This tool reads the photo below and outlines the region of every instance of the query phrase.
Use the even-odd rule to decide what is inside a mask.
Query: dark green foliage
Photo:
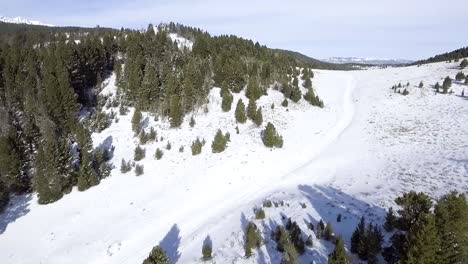
[[[313,239],[311,235],[309,235],[306,240],[305,243],[306,246],[309,247],[313,247]]]
[[[172,128],[179,127],[182,123],[183,117],[183,113],[182,106],[180,101],[180,97],[177,95],[173,95],[171,98],[170,102],[169,115],[169,120]]]
[[[304,82],[304,88],[311,89],[312,87],[312,82],[310,78],[306,78]]]
[[[212,148],[212,152],[214,153],[218,153],[222,152],[226,149],[229,138],[228,134],[224,135],[220,129],[218,129],[211,146]]]
[[[452,81],[450,77],[448,76],[444,79],[442,87],[444,95],[448,93],[448,89],[451,87],[452,83]]]
[[[229,90],[224,93],[223,92],[222,101],[222,110],[225,112],[227,112],[231,110],[231,108],[233,100],[233,96]]]
[[[139,161],[145,158],[145,149],[141,148],[139,145],[135,148],[134,153],[134,159],[135,161]]]
[[[259,208],[255,210],[255,218],[258,219],[264,219],[265,217],[265,211],[261,208]]]
[[[283,107],[288,107],[288,102],[287,98],[284,98],[284,99],[281,104]]]
[[[384,229],[388,232],[392,232],[395,227],[397,223],[397,218],[395,215],[392,207],[390,207],[386,215],[385,223],[384,224]]]
[[[196,123],[194,118],[192,117],[194,116],[192,116],[189,123],[190,127],[194,127]]]
[[[141,145],[142,145],[146,144],[149,140],[149,135],[143,130],[142,129],[139,135],[139,140]]]
[[[460,71],[460,72],[457,73],[455,78],[457,81],[461,81],[465,79],[465,77],[466,77],[464,73]]]
[[[257,248],[259,248],[262,242],[262,240],[260,232],[257,227],[253,222],[249,222],[246,228],[245,235],[245,246],[244,244],[245,252],[245,256],[249,258],[252,254],[252,249]]]
[[[286,225],[286,230],[288,231],[290,240],[291,242],[294,246],[297,252],[301,255],[305,252],[305,243],[303,239],[302,238],[302,231],[298,225],[295,221],[291,221],[291,219],[288,219],[288,221]]]
[[[135,169],[135,175],[138,176],[143,175],[144,173],[144,166],[142,165],[136,164]]]
[[[140,110],[139,109],[135,109],[135,111],[132,117],[131,124],[132,122],[132,129],[137,135],[140,131],[141,127],[142,114]]]
[[[298,86],[294,86],[294,88],[292,90],[290,99],[294,102],[296,103],[299,102],[299,101],[302,97],[302,93],[299,87]]]
[[[192,151],[192,155],[198,155],[200,154],[202,150],[203,144],[199,139],[198,136],[196,140],[192,142],[191,149]]]
[[[249,102],[247,108],[247,117],[253,121],[256,117],[256,112],[257,108],[256,101],[253,99],[249,99]]]
[[[0,214],[2,213],[8,204],[9,202],[9,192],[5,184],[1,181],[0,182]]]
[[[261,92],[258,81],[256,78],[250,78],[247,86],[245,94],[248,99],[250,100],[254,100],[254,101],[260,98],[261,94]]]
[[[246,122],[247,120],[247,118],[245,110],[245,106],[242,100],[240,99],[239,98],[237,105],[236,104],[235,117],[237,122],[242,124]]]
[[[323,235],[325,229],[325,225],[323,221],[324,220],[320,220],[317,226],[316,235],[317,238],[320,239],[324,236]]]
[[[460,64],[460,68],[463,69],[467,67],[468,65],[468,60],[467,59],[463,59],[461,63]]]
[[[99,133],[106,129],[107,128],[111,125],[112,120],[109,116],[109,115],[104,112],[96,112],[92,117],[90,127],[91,130]]]
[[[406,193],[402,196],[395,199],[395,203],[401,207],[398,211],[399,216],[400,216],[397,222],[397,227],[404,231],[409,231],[413,224],[417,222],[418,218],[422,215],[428,214],[432,206],[431,200],[429,196],[423,193],[417,193],[413,191]]]
[[[344,242],[342,238],[340,236],[337,240],[334,251],[331,253],[328,259],[328,264],[347,264],[351,263],[349,260],[344,247]]]
[[[273,147],[282,148],[283,144],[283,140],[281,136],[277,133],[276,129],[272,123],[268,122],[266,126],[265,130],[263,130],[261,134],[263,143],[266,147],[273,148]]]
[[[468,206],[465,194],[451,192],[441,197],[437,203],[434,210],[435,216],[435,221],[441,250],[439,251],[441,264],[446,263],[462,263],[468,259]]]
[[[360,222],[355,230],[352,235],[351,240],[351,252],[357,254],[361,260],[367,260],[368,263],[377,263],[377,257],[382,249],[383,236],[379,228],[371,223],[366,226],[364,217],[362,217]]]
[[[131,167],[131,163],[129,160],[128,162],[123,159],[122,158],[120,170],[122,173],[126,173],[130,171],[132,166]]]
[[[403,91],[402,95],[406,96],[407,95],[409,94],[409,91],[405,88]]]
[[[272,204],[271,200],[265,200],[263,203],[263,207],[267,207],[268,208],[272,207]]]
[[[155,157],[158,161],[159,160],[163,157],[163,151],[159,148],[157,148],[155,153]]]
[[[312,88],[308,88],[308,89],[305,95],[304,94],[304,99],[312,105],[315,106],[319,106],[317,107],[323,108],[324,105],[322,100],[316,95],[315,94]]]
[[[207,261],[211,259],[212,257],[212,246],[209,244],[204,244],[202,248],[202,259],[203,261]]]
[[[408,247],[406,253],[401,262],[404,263],[432,264],[436,264],[440,263],[438,259],[437,253],[440,245],[438,240],[434,217],[432,214],[422,214],[417,220],[411,227],[408,233],[407,238],[407,243]]]
[[[166,253],[160,246],[156,246],[155,248],[154,246],[150,254],[143,262],[143,264],[170,264],[169,259]]]
[[[330,222],[327,222],[327,223],[324,230],[323,234],[323,238],[326,240],[331,241],[333,238],[334,237],[333,230],[332,226]]]

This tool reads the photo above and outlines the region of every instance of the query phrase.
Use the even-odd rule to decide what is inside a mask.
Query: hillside
[[[170,259],[162,263],[331,263],[336,258],[350,258],[349,262],[383,263],[435,257],[439,246],[464,261],[464,251],[452,250],[454,243],[468,249],[464,234],[468,234],[468,205],[464,196],[438,199],[452,190],[466,194],[468,189],[468,131],[467,114],[468,71],[458,62],[441,62],[395,68],[352,70],[349,65],[337,65],[319,61],[295,52],[271,49],[256,42],[230,35],[213,36],[199,29],[171,23],[155,26],[151,24],[144,30],[61,28],[26,25],[5,26],[0,51],[0,212],[0,259],[2,263],[71,263],[153,263],[145,261],[155,245]],[[362,219],[362,230],[353,232]],[[389,215],[389,207],[395,208],[395,215]]]

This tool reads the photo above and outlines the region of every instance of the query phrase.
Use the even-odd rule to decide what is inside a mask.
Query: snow
[[[4,16],[0,16],[0,22],[8,23],[21,24],[37,25],[44,26],[52,27],[55,25],[43,23],[39,21],[31,20],[24,18],[17,16],[19,17],[14,17],[12,18]]]
[[[169,33],[169,37],[170,37],[172,42],[176,42],[179,49],[183,50],[184,49],[192,50],[193,45],[193,41],[183,37],[176,33]],[[158,26],[153,26],[154,31],[157,32],[162,28],[166,27],[166,25],[162,24]]]
[[[332,63],[341,64],[346,64],[351,63],[360,64],[379,65],[383,65],[408,64],[412,62],[414,62],[413,61],[405,59],[399,59],[377,58],[370,58],[348,57],[331,57],[329,58],[323,59],[323,61]]]
[[[385,207],[392,205],[395,197],[408,190],[424,191],[436,197],[452,189],[466,192],[468,188],[468,146],[467,99],[459,96],[465,85],[454,81],[452,95],[435,94],[429,86],[449,75],[453,78],[458,71],[457,64],[444,62],[419,66],[346,72],[317,70],[312,84],[326,105],[324,109],[311,106],[303,100],[286,108],[281,106],[282,94],[272,89],[256,103],[263,108],[264,123],[271,121],[285,140],[283,149],[266,149],[261,142],[260,131],[251,121],[239,126],[240,134],[235,133],[234,109],[238,99],[248,102],[243,93],[234,94],[233,109],[228,113],[222,112],[218,87],[209,94],[208,114],[201,109],[193,113],[196,123],[195,127],[189,128],[189,114],[180,129],[170,129],[167,120],[156,121],[147,113],[143,113],[145,129],[153,127],[164,140],[145,145],[146,158],[138,163],[144,165],[144,175],[136,177],[133,171],[123,175],[119,171],[121,159],[131,160],[138,139],[133,137],[130,122],[134,109],[102,132],[92,134],[94,146],[111,142],[116,147],[112,161],[117,169],[97,186],[82,193],[75,190],[54,204],[39,206],[36,197],[15,197],[11,207],[0,217],[0,258],[3,263],[141,263],[153,246],[160,244],[167,251],[173,263],[200,263],[202,242],[209,236],[213,243],[214,262],[219,263],[278,263],[280,257],[270,236],[270,231],[288,217],[297,222],[307,235],[312,234],[306,227],[306,222],[331,221],[337,234],[343,235],[348,246],[351,233],[363,213],[371,221],[382,221]],[[243,258],[243,229],[250,220],[254,221],[263,233],[266,243],[249,259]],[[333,244],[314,238],[314,245],[301,258],[301,263],[325,263]],[[218,128],[232,135],[225,153],[211,154],[211,143]],[[253,208],[260,206],[265,199],[285,202],[284,206],[265,208],[267,219],[255,221]],[[207,139],[201,155],[191,156],[190,144],[197,137]],[[116,92],[115,79],[113,74],[105,83],[101,94],[114,96]],[[403,85],[410,81],[409,96],[394,93],[390,88],[401,81]],[[157,161],[153,156],[157,147],[164,151],[163,159]],[[416,87],[422,79],[425,85],[423,89]],[[171,142],[172,150],[165,150],[166,143]],[[338,213],[344,218],[339,224],[336,220]],[[184,145],[184,153],[179,152],[179,145]],[[105,110],[118,112],[118,107]]]

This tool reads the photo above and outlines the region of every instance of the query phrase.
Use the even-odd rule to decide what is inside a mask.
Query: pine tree
[[[265,146],[271,148],[275,147],[280,148],[282,148],[283,144],[283,140],[281,136],[277,133],[276,129],[272,123],[268,122],[265,129],[261,132],[262,140]]]
[[[211,259],[212,257],[212,248],[211,244],[204,244],[202,248],[202,259],[205,261],[207,261]]]
[[[135,174],[136,176],[140,176],[144,174],[144,166],[142,165],[137,164],[135,167]]]
[[[240,99],[239,99],[236,107],[235,114],[236,121],[239,123],[244,123],[248,120],[247,119],[245,111],[245,106],[242,100]]]
[[[225,112],[227,112],[231,110],[231,108],[233,100],[233,96],[229,90],[227,90],[227,91],[223,93],[222,98],[222,110]]]
[[[444,80],[442,87],[443,89],[443,93],[446,94],[448,93],[448,89],[451,87],[452,83],[452,81],[450,77],[448,75]]]
[[[256,101],[253,99],[249,99],[249,102],[247,108],[247,117],[253,121],[256,117],[256,112],[257,108]]]
[[[136,133],[134,134],[138,134],[141,128],[141,125],[142,115],[141,111],[137,108],[134,113],[131,121],[132,125],[132,130]]]
[[[169,259],[165,251],[159,246],[157,246],[153,248],[150,254],[143,262],[143,264],[170,264]]]
[[[462,81],[466,77],[464,73],[460,71],[460,72],[457,73],[455,77],[456,80],[458,81]]]
[[[190,127],[194,127],[196,123],[194,118],[192,117],[194,116],[192,116],[189,123]]]
[[[460,64],[460,68],[463,69],[468,66],[468,60],[466,59],[464,59]]]
[[[304,82],[304,88],[311,89],[312,87],[312,82],[310,78],[306,78]]]
[[[422,80],[419,84],[419,88],[421,88],[425,85],[424,84]]]
[[[245,237],[246,238],[244,248],[245,246],[245,253],[246,257],[250,257],[252,253],[252,251],[251,250],[255,248],[259,248],[262,242],[260,232],[257,227],[253,222],[249,222],[246,228],[246,232]]]
[[[320,239],[323,237],[323,233],[325,228],[325,224],[324,224],[323,220],[320,220],[317,226],[316,235],[317,238]]]
[[[163,157],[163,151],[159,148],[157,148],[155,153],[155,157],[158,161],[159,160]]]
[[[360,222],[353,233],[351,237],[351,247],[350,249],[351,253],[359,254],[361,255],[362,254],[362,250],[360,247],[360,241],[364,239],[363,238],[365,234],[365,219],[362,215]]]
[[[416,222],[410,227],[408,234],[408,247],[405,258],[402,261],[402,263],[413,264],[436,264],[440,263],[438,258],[439,240],[438,240],[434,217],[432,214],[426,213],[419,216]]]
[[[212,152],[214,153],[218,153],[223,152],[226,148],[228,139],[223,135],[221,130],[219,129],[218,129],[211,146],[212,148]]]
[[[191,148],[192,152],[192,155],[198,155],[200,154],[202,150],[203,144],[197,136],[197,139],[196,140],[192,142]]]
[[[338,237],[335,247],[334,251],[329,255],[328,259],[328,263],[331,264],[347,264],[351,263],[349,260],[344,247],[344,242],[342,238],[340,237]]]
[[[288,107],[288,102],[287,98],[284,98],[284,99],[281,104],[283,107]]]
[[[79,191],[83,191],[89,188],[98,184],[99,184],[99,177],[91,167],[90,154],[85,150],[86,151],[82,151],[81,156],[80,166],[79,168],[77,180],[78,189]]]
[[[421,215],[429,214],[432,204],[430,197],[422,192],[418,193],[413,191],[406,193],[402,196],[395,199],[395,203],[401,207],[401,209],[397,211],[400,216],[398,223],[398,228],[404,231],[408,231],[412,226],[418,220]]]
[[[134,159],[135,161],[139,161],[145,158],[145,150],[138,145],[135,149],[134,152]]]
[[[323,235],[323,238],[326,240],[331,241],[333,237],[333,229],[330,222],[327,222]]]
[[[183,114],[182,107],[180,101],[180,97],[177,95],[172,95],[170,101],[170,110],[169,115],[171,127],[175,128],[180,126],[182,123],[183,118]]]
[[[122,158],[121,165],[120,169],[121,173],[126,173],[130,171],[131,169],[131,165],[130,161],[126,162],[124,158],[123,160]]]
[[[434,85],[434,87],[436,91],[436,93],[439,93],[440,92],[439,88],[440,90],[440,86],[439,82],[435,82],[437,83]]]
[[[434,210],[436,227],[437,227],[438,236],[440,243],[440,264],[451,263],[462,263],[468,259],[468,203],[464,194],[455,192],[450,192],[442,197],[437,203]]]
[[[256,100],[260,98],[261,94],[259,84],[256,78],[251,77],[249,80],[246,90],[245,94],[248,99],[251,99]]]
[[[261,107],[257,107],[259,108],[257,109],[255,117],[254,122],[257,126],[261,126],[261,125],[263,122],[263,116]]]
[[[294,87],[291,94],[291,98],[290,98],[293,102],[297,103],[302,97],[302,93],[298,86],[294,86]]]
[[[395,215],[392,207],[390,207],[386,215],[385,224],[384,222],[384,227],[387,232],[391,232],[395,227],[397,221],[397,217]]]

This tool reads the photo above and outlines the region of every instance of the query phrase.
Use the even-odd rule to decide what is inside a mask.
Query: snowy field
[[[194,114],[196,126],[190,129],[188,115],[180,129],[170,129],[167,120],[158,121],[144,113],[144,124],[147,131],[153,126],[162,140],[144,146],[147,158],[137,163],[144,165],[144,175],[136,177],[133,171],[122,175],[119,170],[121,159],[131,160],[139,139],[133,137],[130,122],[133,110],[101,133],[92,135],[95,146],[115,145],[113,160],[115,167],[110,177],[85,192],[75,190],[57,202],[46,206],[37,205],[37,197],[16,197],[5,213],[0,216],[0,263],[20,264],[115,263],[120,264],[141,263],[155,245],[161,245],[168,253],[173,263],[200,263],[202,242],[209,236],[213,244],[214,263],[278,263],[281,257],[270,238],[270,232],[288,217],[297,222],[308,235],[313,233],[306,228],[306,222],[331,221],[336,234],[343,235],[348,246],[350,235],[362,214],[372,221],[382,221],[385,212],[383,207],[391,206],[395,197],[408,190],[425,191],[436,197],[453,189],[468,192],[468,97],[459,97],[462,90],[468,86],[453,81],[453,94],[434,94],[432,86],[437,80],[441,84],[445,76],[454,77],[458,70],[457,64],[445,62],[420,66],[348,72],[315,70],[314,88],[325,103],[325,109],[313,107],[303,100],[286,108],[281,106],[283,95],[272,89],[256,103],[263,108],[264,123],[271,121],[285,140],[283,149],[269,150],[262,145],[259,128],[250,121],[239,127],[240,133],[236,135],[234,111],[238,98],[248,102],[243,94],[235,94],[231,113],[222,113],[219,89],[212,89],[207,114],[202,108]],[[249,220],[255,221],[263,233],[265,244],[249,259],[244,259],[243,230]],[[333,244],[315,239],[314,244],[301,258],[301,263],[325,263]],[[211,154],[211,143],[218,128],[232,135],[225,153]],[[254,220],[254,208],[260,207],[265,199],[284,202],[283,206],[265,208],[266,220]],[[192,156],[190,145],[198,137],[207,141],[200,156]],[[410,81],[409,96],[394,93],[390,88],[399,82],[403,85]],[[115,92],[115,77],[111,76],[102,93],[111,94]],[[155,148],[161,148],[165,153],[161,160],[154,159]],[[339,224],[336,220],[338,213],[344,217]],[[416,87],[421,80],[425,83],[423,88]],[[172,145],[171,150],[165,150],[168,142]],[[179,152],[179,146],[184,146],[184,153]]]

